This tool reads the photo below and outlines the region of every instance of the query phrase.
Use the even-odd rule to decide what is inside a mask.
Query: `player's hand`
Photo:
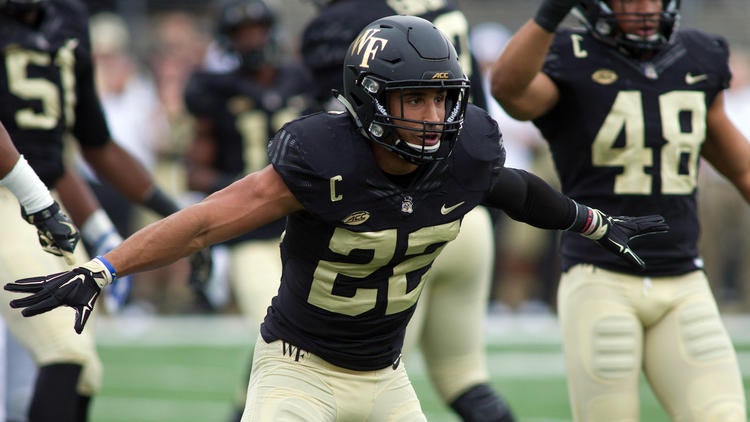
[[[57,202],[53,202],[49,207],[28,215],[22,207],[22,216],[31,224],[36,226],[40,244],[45,251],[54,255],[63,257],[70,266],[74,264],[73,252],[80,239],[79,232],[71,220],[60,208]]]
[[[209,300],[208,290],[212,272],[213,265],[212,250],[208,247],[198,251],[191,255],[189,260],[191,272],[189,278],[189,284],[200,302],[213,310],[214,307],[211,300]]]
[[[552,34],[574,6],[583,2],[580,0],[544,0],[537,11],[534,20],[537,24]]]
[[[118,277],[111,283],[105,286],[104,305],[107,311],[111,314],[115,314],[121,311],[130,298],[132,287],[132,275]],[[123,239],[114,226],[111,226],[103,235],[99,235],[95,245],[89,245],[89,249],[93,256],[102,256],[121,244]],[[86,242],[85,235],[86,234],[84,230],[84,242]]]
[[[22,308],[22,315],[28,317],[49,311],[61,306],[69,306],[76,311],[74,327],[75,331],[80,334],[91,314],[102,287],[112,282],[114,276],[99,259],[95,258],[85,264],[70,271],[44,276],[27,278],[8,283],[3,287],[8,291],[26,293],[31,295],[10,301],[11,308]]]
[[[642,270],[646,268],[644,261],[630,248],[629,243],[631,240],[639,237],[666,232],[669,228],[662,216],[658,215],[650,215],[637,217],[623,216],[609,216],[596,209],[592,210],[597,213],[601,223],[600,227],[589,234],[582,233],[584,236],[596,241],[605,248],[618,255],[635,266]]]

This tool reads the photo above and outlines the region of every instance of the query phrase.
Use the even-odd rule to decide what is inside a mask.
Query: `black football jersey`
[[[218,171],[238,180],[243,175],[262,169],[268,164],[267,151],[268,140],[286,123],[312,111],[314,102],[312,78],[303,66],[291,62],[278,67],[273,85],[262,87],[252,80],[236,71],[227,73],[200,71],[193,74],[188,82],[185,92],[186,106],[192,115],[210,120],[213,125],[213,138],[217,144],[215,150],[215,159],[212,165]],[[233,240],[266,239],[279,236],[284,228],[284,218],[276,222],[253,231]]]
[[[415,15],[430,21],[451,40],[457,51],[463,68],[471,82],[471,101],[479,107],[486,108],[486,99],[482,88],[483,82],[475,59],[470,52],[468,43],[469,27],[465,17],[459,9],[454,0],[388,2],[381,0],[347,0],[336,2],[327,6],[307,24],[303,32],[301,44],[301,52],[305,63],[312,72],[316,82],[318,100],[324,102],[331,97],[331,89],[342,90],[343,78],[343,64],[347,49],[358,33],[374,20],[391,15]]]
[[[386,176],[377,166],[373,158],[369,141],[361,136],[348,113],[317,113],[288,124],[269,143],[269,156],[273,165],[305,210],[289,216],[281,247],[283,267],[282,283],[262,326],[261,333],[266,341],[281,339],[320,356],[335,365],[356,370],[374,370],[393,364],[400,354],[406,325],[413,312],[432,262],[448,241],[457,237],[462,216],[481,202],[505,156],[496,123],[482,110],[470,105],[462,132],[452,155],[445,160],[421,167],[409,182],[400,183]]]
[[[2,65],[0,65],[0,119],[6,127],[20,153],[24,155],[36,172],[48,187],[52,187],[63,172],[62,147],[63,134],[70,130],[82,145],[101,145],[110,140],[110,136],[94,85],[86,8],[77,0],[50,0],[45,5],[42,19],[36,27],[28,26],[0,13],[0,45]]]
[[[558,31],[548,55],[543,71],[554,80],[560,92],[560,101],[549,113],[535,121],[551,148],[564,193],[578,201],[597,208],[610,215],[633,215],[662,214],[671,228],[668,233],[632,240],[631,245],[648,266],[643,275],[673,275],[699,268],[697,244],[699,225],[696,206],[696,186],[701,147],[706,138],[706,112],[718,94],[727,87],[731,76],[727,65],[728,49],[724,39],[693,30],[679,30],[672,43],[647,62],[633,59],[594,39],[586,32],[566,29]],[[565,232],[561,244],[564,269],[579,263],[591,263],[613,270],[632,272],[626,263],[595,244],[575,234]]]

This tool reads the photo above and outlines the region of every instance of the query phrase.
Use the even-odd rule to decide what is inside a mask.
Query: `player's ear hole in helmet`
[[[394,152],[407,161],[418,164],[442,160],[451,154],[463,123],[469,92],[470,84],[460,65],[456,51],[450,41],[429,21],[415,16],[390,16],[375,21],[363,29],[347,50],[344,65],[343,95],[337,95],[357,124],[365,137]],[[389,110],[389,96],[423,89],[445,92],[445,116],[443,122],[433,122],[405,119],[400,110]],[[416,134],[409,143],[397,138],[396,130]],[[428,143],[426,139],[433,133],[440,135],[437,144]],[[422,140],[414,143],[414,138]]]
[[[646,54],[655,52],[667,45],[671,40],[679,25],[680,15],[679,16],[680,0],[662,0],[661,12],[656,14],[638,13],[614,13],[613,8],[614,2],[621,2],[625,0],[597,0],[593,1],[582,1],[574,7],[572,12],[591,33],[595,38],[620,50],[634,57],[640,57]],[[655,33],[645,37],[634,34],[625,33],[620,26],[627,23],[638,25],[657,25],[658,27]],[[620,9],[624,9],[624,5]]]
[[[266,63],[275,64],[278,60],[280,51],[276,26],[277,18],[272,9],[262,0],[227,0],[220,4],[216,25],[217,39],[224,50],[236,55],[242,69],[253,73]],[[245,46],[238,44],[237,36],[242,36],[242,30],[251,31],[248,27],[255,27],[255,30],[266,32],[265,41],[262,45]]]

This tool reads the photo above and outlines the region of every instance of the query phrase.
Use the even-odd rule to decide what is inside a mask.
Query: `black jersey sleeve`
[[[333,116],[329,113],[315,113],[288,123],[272,137],[268,145],[269,161],[280,175],[289,189],[308,212],[322,216],[331,211],[330,191],[331,177],[349,173],[355,160],[351,155],[350,145],[356,134],[351,132],[343,132],[350,125],[348,115]]]
[[[721,36],[707,33],[693,29],[685,29],[678,32],[681,41],[687,45],[687,50],[691,60],[705,68],[705,72],[710,72],[718,75],[720,88],[724,89],[728,88],[732,76],[728,62],[730,53],[728,44],[725,38]]]
[[[485,197],[484,204],[503,211],[515,220],[523,222],[544,229],[565,229],[571,226],[575,218],[575,203],[538,177],[523,170],[511,168],[503,168],[498,171],[493,187]]]
[[[70,14],[69,19],[70,24],[76,26],[79,44],[75,50],[75,83],[77,100],[73,133],[80,143],[85,146],[101,146],[112,140],[111,136],[95,85],[94,76],[94,66],[91,53],[91,43],[88,28],[88,9],[83,5],[76,2],[61,2],[60,7],[65,9]]]
[[[506,158],[506,153],[501,132],[496,121],[490,117],[486,111],[472,104],[468,104],[463,126],[453,153],[453,159],[458,170],[455,176],[463,187],[472,191],[487,191],[494,182],[494,178],[500,168],[504,166]],[[479,163],[490,168],[488,172],[481,171],[476,167]],[[479,175],[487,175],[487,177],[476,177]]]

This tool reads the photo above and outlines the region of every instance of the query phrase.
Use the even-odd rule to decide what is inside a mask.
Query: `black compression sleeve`
[[[515,220],[523,222],[539,228],[566,230],[571,228],[576,221],[577,211],[577,204],[573,200],[562,194],[537,176],[520,169],[508,168],[502,168],[497,175],[494,185],[485,197],[484,204],[491,207],[499,209]]]
[[[153,186],[146,195],[142,204],[151,210],[164,217],[172,214],[180,210],[180,208],[176,202],[164,193],[161,189],[156,186]]]

